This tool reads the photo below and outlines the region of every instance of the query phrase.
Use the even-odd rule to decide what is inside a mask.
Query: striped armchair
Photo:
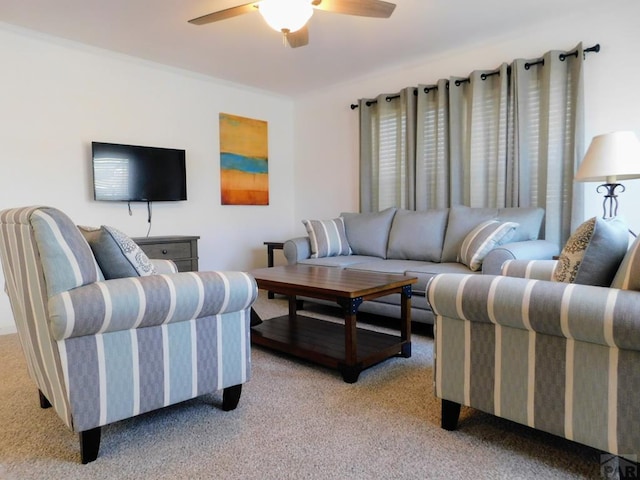
[[[250,308],[256,299],[257,289],[254,279],[243,272],[177,272],[172,262],[156,263],[157,268],[169,273],[105,280],[89,245],[79,230],[64,213],[50,207],[30,207],[0,211],[0,255],[8,293],[18,333],[27,361],[28,370],[40,393],[40,403],[43,408],[52,406],[69,429],[79,433],[81,461],[87,463],[96,459],[99,451],[101,426],[223,389],[222,410],[232,410],[238,405],[242,384],[250,378],[250,353],[249,332]]]
[[[627,253],[610,288],[551,281],[554,261],[508,262],[503,267],[503,276],[447,274],[435,276],[426,294],[436,316],[434,329],[435,357],[434,379],[436,396],[442,399],[442,427],[451,430],[456,428],[461,405],[465,405],[608,452],[635,462],[640,454],[640,410],[637,403],[640,389],[640,244],[638,239]]]

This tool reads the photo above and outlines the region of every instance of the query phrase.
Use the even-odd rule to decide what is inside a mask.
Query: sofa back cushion
[[[640,238],[638,236],[626,253],[614,278],[611,287],[620,289],[640,291]]]
[[[521,208],[512,207],[508,208],[502,208],[498,209],[498,214],[497,219],[503,222],[508,221],[520,224],[515,230],[513,237],[509,240],[512,242],[535,240],[539,239],[542,223],[544,216],[544,209],[540,208]]]
[[[386,258],[389,233],[394,216],[396,212],[396,208],[392,207],[379,212],[365,213],[342,213],[341,215],[345,221],[345,229],[347,238],[353,254],[358,255],[365,255]]]
[[[394,259],[402,259],[439,262],[441,257],[445,231],[448,215],[448,209],[436,209],[424,211],[411,211],[402,209],[397,211],[393,219],[388,241],[387,258]]]
[[[504,222],[508,221],[518,223],[519,225],[510,241],[538,240],[544,214],[543,208],[475,208],[458,205],[450,208],[449,218],[446,230],[441,262],[456,262],[462,243],[466,237],[475,227],[484,222],[494,219]]]
[[[30,220],[37,245],[47,287],[47,295],[51,297],[63,292],[85,285],[96,282],[99,278],[99,269],[89,245],[76,226],[66,214],[54,208],[44,207],[33,211]]]

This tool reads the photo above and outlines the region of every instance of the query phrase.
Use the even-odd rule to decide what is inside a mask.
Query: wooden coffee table
[[[417,278],[401,275],[376,273],[297,264],[256,270],[250,272],[255,278],[259,288],[289,296],[289,315],[266,320],[252,327],[251,336],[252,343],[263,346],[339,370],[347,384],[356,382],[362,370],[393,356],[411,357],[411,285],[417,282]],[[398,336],[357,328],[356,323],[357,311],[362,302],[393,293],[401,293],[401,316]],[[343,308],[344,323],[332,322],[297,314],[297,295],[333,301]]]

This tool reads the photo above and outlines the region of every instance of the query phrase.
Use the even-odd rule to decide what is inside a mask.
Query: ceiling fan
[[[307,23],[311,17],[314,9],[350,15],[369,17],[386,18],[390,17],[395,8],[395,4],[380,0],[260,0],[210,13],[188,21],[192,24],[202,25],[230,18],[258,10],[269,26],[283,34],[284,41],[292,48],[300,47],[308,44],[309,38]]]

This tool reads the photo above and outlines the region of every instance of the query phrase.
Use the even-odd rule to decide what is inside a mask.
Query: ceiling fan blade
[[[380,0],[313,0],[312,4],[316,9],[345,14],[352,15],[369,17],[386,18],[390,17],[396,6],[395,4]]]
[[[290,47],[295,48],[304,46],[309,43],[309,33],[308,28],[305,24],[305,26],[295,32],[286,34],[286,40]]]
[[[229,8],[208,14],[188,21],[189,23],[197,25],[202,25],[218,21],[223,20],[254,11],[256,12],[257,2],[253,2],[242,5]]]

